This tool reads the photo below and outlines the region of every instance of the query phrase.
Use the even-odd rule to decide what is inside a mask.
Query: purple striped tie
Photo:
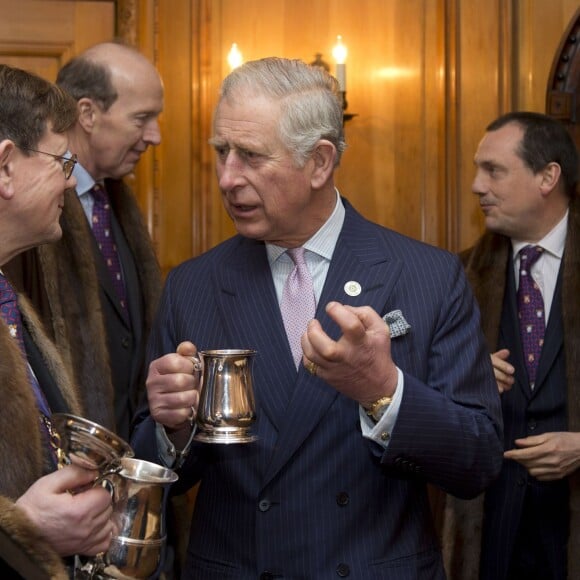
[[[288,276],[282,293],[281,310],[283,320],[296,367],[298,368],[302,357],[301,336],[306,330],[308,322],[314,317],[316,306],[312,279],[304,257],[305,248],[301,247],[290,249],[286,252],[295,264],[294,268]]]
[[[531,268],[543,252],[541,247],[528,245],[520,250],[520,265],[518,295],[518,307],[522,345],[531,390],[535,385],[538,364],[544,340],[545,322],[544,303],[540,289],[531,274]]]

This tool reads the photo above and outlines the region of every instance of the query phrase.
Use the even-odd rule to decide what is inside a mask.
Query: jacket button
[[[260,501],[258,505],[260,511],[263,512],[267,512],[270,508],[272,503],[268,500],[264,499]]]
[[[530,431],[534,431],[537,427],[537,422],[533,419],[532,419],[528,421],[528,428]]]
[[[349,505],[348,504],[350,500],[348,493],[344,492],[340,492],[336,497],[336,501],[339,506],[343,507],[347,505]]]
[[[275,577],[273,573],[268,571],[265,571],[260,574],[259,580],[273,580]]]
[[[129,348],[130,344],[130,340],[128,337],[124,337],[121,342],[122,346],[125,348]]]
[[[348,565],[344,563],[340,563],[336,568],[336,572],[338,576],[344,578],[349,576],[350,574],[350,569]]]

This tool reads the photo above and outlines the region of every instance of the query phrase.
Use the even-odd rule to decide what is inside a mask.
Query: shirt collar
[[[568,223],[569,210],[567,210],[564,216],[558,224],[543,238],[535,245],[541,246],[545,251],[553,255],[557,258],[561,260],[564,252]],[[517,240],[512,240],[512,246],[514,261],[522,248],[530,244],[530,242]]]
[[[78,162],[77,162],[73,170],[73,174],[77,180],[76,191],[78,196],[80,197],[88,192],[93,188],[96,183],[95,181],[83,166]]]
[[[345,209],[340,199],[340,194],[336,188],[336,205],[331,215],[319,230],[308,240],[302,245],[305,249],[316,254],[329,261],[332,257],[345,217]],[[268,260],[271,265],[288,249],[271,243],[266,243],[266,247]]]

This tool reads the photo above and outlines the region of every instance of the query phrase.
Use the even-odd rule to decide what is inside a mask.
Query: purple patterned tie
[[[33,390],[40,414],[40,418],[41,428],[45,437],[46,448],[51,450],[51,457],[56,460],[56,456],[53,448],[50,444],[51,441],[49,427],[51,412],[49,405],[44,394],[41,389],[37,379],[28,362],[26,350],[23,338],[23,329],[21,316],[15,291],[4,275],[0,274],[0,314],[8,326],[10,334],[16,341],[24,359],[27,369],[29,382]]]
[[[544,340],[545,322],[544,303],[540,289],[531,274],[531,268],[543,252],[542,247],[527,245],[519,252],[520,258],[519,285],[517,295],[521,337],[525,361],[528,373],[530,388],[534,389],[538,364]]]
[[[102,185],[96,184],[91,191],[94,201],[92,216],[92,229],[99,248],[102,254],[110,273],[114,287],[118,296],[123,310],[126,315],[126,292],[116,245],[111,225],[111,208],[108,194]]]
[[[316,307],[312,279],[304,257],[305,248],[301,247],[290,249],[286,252],[295,264],[294,268],[288,276],[283,289],[281,304],[281,312],[289,342],[293,355],[296,367],[298,368],[302,357],[301,336],[306,330],[307,324],[314,316]]]

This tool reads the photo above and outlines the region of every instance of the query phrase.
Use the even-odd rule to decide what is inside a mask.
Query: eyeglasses
[[[74,168],[78,160],[76,154],[74,154],[70,157],[61,156],[46,152],[34,149],[28,148],[21,148],[24,150],[38,153],[50,156],[62,162],[62,166],[66,181],[68,180],[72,174]]]

